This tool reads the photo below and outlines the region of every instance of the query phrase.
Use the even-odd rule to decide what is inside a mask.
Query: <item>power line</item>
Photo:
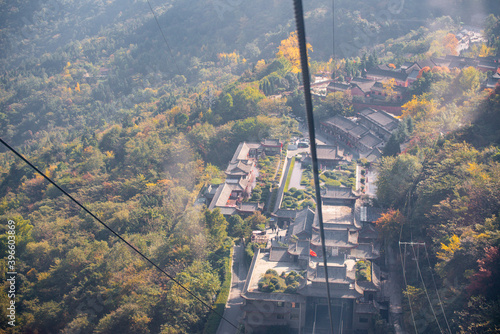
[[[425,243],[424,242],[424,247],[428,264],[433,282],[440,306],[442,312],[447,326],[448,330],[450,334],[452,333],[448,322],[446,314],[444,310],[443,304],[440,297],[437,287],[437,286],[433,273],[433,269],[430,262],[427,250]]]
[[[155,20],[160,31],[164,41],[167,46],[167,47],[175,65],[177,69],[179,74],[181,74],[180,68],[178,66],[174,56],[166,38],[166,37],[157,18],[156,13],[155,13],[151,4],[149,0],[147,0],[147,2]]]
[[[439,329],[442,334],[443,332],[438,320],[429,296],[428,292],[426,288],[425,282],[422,275],[419,264],[419,260],[416,256],[414,245],[416,244],[412,243],[411,244],[412,248],[415,259],[417,269],[418,273],[423,285],[424,290],[432,312]]]
[[[333,70],[332,79],[335,80],[336,78],[337,72],[335,60],[335,0],[332,0],[332,60]]]
[[[301,0],[294,0],[294,8],[300,54],[303,79],[304,83],[304,88],[306,111],[310,141],[311,155],[313,166],[313,172],[315,188],[317,208],[323,256],[328,303],[328,307],[330,323],[330,328],[331,334],[335,333],[334,332],[333,318],[329,282],[328,276],[327,255],[326,250],[322,211],[322,204],[319,179],[317,155],[315,136],[314,122],[312,100],[309,74],[307,50],[305,35],[305,29],[303,9]]]
[[[63,189],[50,178],[43,173],[29,161],[25,158],[13,148],[9,145],[0,137],[0,142],[4,145],[17,156],[21,159],[33,169],[42,176],[76,204],[96,220],[118,238],[138,254],[147,262],[164,274],[175,283],[206,307],[212,312],[217,315],[222,319],[228,322],[232,326],[238,330],[238,327],[216,311],[178,281],[174,278],[152,261],[134,246],[131,244],[120,235],[102,221],[83,205]]]
[[[401,240],[399,244],[399,248],[400,254],[402,267],[405,286],[406,292],[407,290],[407,294],[410,310],[412,319],[415,331],[416,334],[418,334],[418,331],[416,325],[412,307],[411,302],[410,296],[409,296],[407,288],[408,287],[407,282],[405,270],[406,254],[406,243],[403,245],[405,245],[404,260],[403,259],[403,255],[401,249]]]

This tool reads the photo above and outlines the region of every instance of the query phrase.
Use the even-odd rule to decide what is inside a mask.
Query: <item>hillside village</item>
[[[325,287],[318,217],[313,206],[300,209],[288,209],[283,206],[283,199],[288,190],[283,187],[289,173],[293,173],[290,161],[294,158],[302,173],[311,163],[307,148],[298,152],[296,146],[287,151],[288,157],[284,156],[283,145],[280,141],[266,139],[259,143],[247,142],[240,143],[225,171],[226,179],[223,184],[207,186],[202,197],[210,210],[217,209],[227,217],[237,214],[245,218],[258,211],[270,213],[269,225],[264,232],[254,232],[251,243],[260,246],[256,249],[241,295],[245,301],[241,309],[244,315],[243,322],[247,331],[265,330],[267,326],[281,325],[289,327],[292,332],[305,333],[327,327]],[[368,206],[366,200],[362,199],[361,167],[357,166],[353,172],[356,179],[352,187],[325,185],[322,190],[323,212],[327,250],[329,279],[334,292],[333,301],[337,320],[348,330],[366,330],[374,318],[382,316],[388,322],[389,316],[390,292],[384,282],[389,274],[380,268],[386,266],[380,256],[380,243],[373,224],[382,210]],[[347,168],[353,159],[367,158],[374,163],[380,156],[383,146],[398,127],[400,120],[381,110],[365,109],[352,118],[336,116],[320,124],[320,130],[325,143],[318,146],[318,156],[323,172]],[[267,155],[282,156],[286,161],[275,204],[250,201],[252,190],[256,185],[256,177],[259,173],[258,161]],[[272,283],[265,284],[267,278]]]
[[[385,64],[366,70],[361,77],[345,77],[343,81],[321,78],[317,78],[317,82],[312,85],[312,89],[316,96],[321,97],[334,92],[342,92],[351,94],[353,98],[353,105],[356,110],[371,108],[384,110],[397,116],[401,116],[402,106],[410,97],[409,90],[414,83],[427,71],[448,71],[456,69],[461,70],[468,67],[472,67],[486,74],[487,78],[482,83],[482,88],[494,88],[496,83],[500,81],[499,63],[500,59],[496,57],[485,57],[471,58],[460,56],[448,55],[444,57],[438,57],[412,62],[405,62],[398,67],[393,64]]]
[[[322,254],[318,217],[313,206],[291,210],[281,204],[287,190],[280,186],[275,207],[269,207],[270,203],[253,203],[247,201],[255,183],[256,161],[267,154],[282,155],[283,144],[277,141],[265,140],[260,143],[240,143],[226,171],[227,178],[225,183],[208,190],[206,198],[210,209],[219,208],[224,215],[240,214],[246,216],[258,211],[270,213],[269,228],[264,232],[255,232],[251,240],[257,247],[241,292],[243,323],[247,332],[262,332],[273,326],[285,326],[292,333],[311,333],[329,330],[327,299],[325,297],[325,271],[322,258],[327,255],[329,283],[332,292],[335,333],[350,332],[369,333],[374,322],[379,320],[401,327],[401,300],[397,272],[390,272],[396,258],[382,249],[374,223],[383,213],[382,209],[372,207],[364,194],[368,184],[359,183],[360,175],[356,167],[356,182],[351,186],[335,186],[323,184],[321,192],[327,254]],[[368,163],[376,162],[382,155],[384,147],[400,125],[401,106],[408,98],[408,88],[427,71],[473,67],[489,75],[482,85],[483,89],[494,87],[500,79],[498,58],[479,59],[448,56],[416,62],[406,62],[399,68],[383,65],[367,71],[364,78],[346,78],[345,83],[329,80],[316,84],[314,88],[318,96],[334,92],[348,92],[356,97],[354,104],[358,111],[354,117],[335,116],[322,121],[316,126],[322,141],[318,146],[318,162],[322,172],[339,169],[353,161],[364,159]],[[306,151],[299,154],[300,159],[294,157],[298,141],[289,143],[287,163],[280,183],[286,180],[289,171],[291,156],[304,169],[310,156]],[[386,82],[392,82],[389,88]]]

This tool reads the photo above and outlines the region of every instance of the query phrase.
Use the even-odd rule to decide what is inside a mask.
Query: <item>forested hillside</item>
[[[451,329],[451,333],[496,333],[500,327],[499,313],[500,291],[499,285],[500,209],[500,134],[500,85],[496,85],[495,89],[483,89],[479,86],[484,74],[471,67],[452,72],[435,69],[424,74],[417,83],[418,93],[404,107],[403,114],[405,118],[411,117],[416,125],[404,150],[400,155],[384,157],[378,164],[377,197],[378,204],[391,209],[376,223],[386,236],[385,241],[396,250],[399,242],[417,242],[414,246],[400,245],[402,259],[406,259],[405,271],[408,285],[404,292],[405,298],[405,320],[408,328],[417,327],[418,332],[437,333]]]
[[[19,0],[0,2],[0,137],[19,151],[91,211],[211,306],[226,278],[231,237],[242,237],[267,220],[262,215],[228,221],[217,211],[209,211],[193,203],[203,185],[223,181],[225,168],[239,142],[274,138],[286,141],[297,131],[297,122],[289,116],[304,113],[293,34],[295,28],[291,1],[150,1],[168,44],[167,46],[146,1],[57,0],[36,2]],[[0,333],[202,333],[206,325],[208,310],[162,274],[154,270],[40,176],[4,148],[0,149],[0,273],[5,288],[0,295]],[[406,196],[385,199],[381,182],[380,204],[399,209],[412,223],[413,234],[431,241],[442,280],[471,286],[471,294],[484,295],[480,268],[489,266],[487,247],[497,247],[497,162],[498,126],[498,91],[479,92],[479,73],[428,73],[421,80],[418,101],[407,106],[406,115],[419,123],[405,155],[381,161],[382,172],[401,159],[414,167],[415,175],[405,175],[398,189],[411,197],[406,204],[400,200]],[[336,1],[334,44],[331,1],[305,3],[307,29],[313,75],[335,70],[347,77],[385,60],[399,63],[447,51],[440,38],[458,27],[473,7],[479,13],[496,13],[495,1],[475,1],[484,6],[458,7],[442,1],[437,7],[409,1]],[[17,244],[16,253],[16,329],[7,325],[7,220],[16,221]],[[351,97],[337,94],[316,103],[317,118],[352,114]],[[448,246],[455,234],[464,244],[457,249],[466,252],[465,242],[478,240],[466,262],[442,252],[440,242]],[[464,319],[474,313],[466,308],[468,295],[447,303],[447,312],[460,311]],[[498,25],[490,25],[492,53],[498,40]],[[435,180],[452,171],[460,174],[444,178],[447,183],[435,186]],[[463,221],[463,207],[471,205],[470,220]],[[496,301],[477,299],[492,309]],[[456,262],[464,265],[463,269],[449,270]],[[425,21],[446,14],[452,17]],[[437,166],[448,158],[450,166]],[[265,179],[259,186],[271,188]],[[473,189],[478,197],[467,195]],[[478,199],[488,197],[486,205]],[[443,223],[428,223],[431,218]],[[474,262],[484,258],[484,265]],[[333,43],[336,57],[332,59]]]

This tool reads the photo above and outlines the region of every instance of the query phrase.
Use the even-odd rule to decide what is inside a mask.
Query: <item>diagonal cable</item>
[[[304,92],[305,96],[306,112],[308,124],[313,170],[316,198],[318,216],[324,264],[326,285],[327,289],[328,307],[330,323],[330,330],[332,334],[334,333],[333,317],[332,313],[331,298],[328,275],[327,256],[325,242],[325,237],[322,212],[322,204],[319,179],[317,153],[315,138],[315,133],[313,113],[312,98],[310,88],[308,61],[305,34],[305,29],[303,9],[301,0],[294,0],[294,7],[300,53]]]
[[[450,334],[452,333],[449,325],[445,311],[443,307],[443,303],[442,302],[438,291],[436,282],[434,276],[433,272],[434,270],[431,265],[428,254],[425,242],[424,244],[425,252],[426,252],[426,256],[431,275],[438,300],[439,300],[440,307],[444,317],[448,330],[448,331]]]
[[[416,334],[418,334],[418,330],[417,329],[415,320],[410,296],[408,293],[408,286],[407,282],[405,269],[406,255],[406,245],[405,243],[404,260],[403,259],[403,255],[401,249],[401,242],[400,240],[399,247],[401,261],[403,273],[403,277],[405,285],[405,288],[407,292],[407,296],[409,304],[412,319],[415,331]]]
[[[411,247],[412,246],[413,253],[415,260],[418,273],[423,285],[426,296],[430,306],[436,322],[438,326],[440,333],[444,333],[443,332],[438,320],[428,293],[425,282],[422,275],[419,264],[419,260],[416,255],[414,246],[412,243]]]
[[[155,268],[165,275],[189,294],[192,296],[212,312],[217,315],[222,319],[228,322],[234,328],[238,329],[239,328],[230,321],[216,311],[192,292],[182,285],[182,284],[153,262],[134,246],[131,244],[120,235],[107,225],[87,208],[74,198],[57,184],[50,178],[43,173],[28,160],[25,158],[13,148],[9,145],[0,137],[0,142],[4,145],[17,156],[21,159],[33,169],[42,176],[76,204],[96,220],[118,238],[138,254],[142,257],[142,259],[150,264]]]
[[[147,0],[147,2],[155,20],[160,31],[164,41],[167,47],[175,65],[179,73],[180,75],[181,73],[180,69],[178,66],[172,51],[169,45],[165,35],[158,20],[155,12],[149,0]]]

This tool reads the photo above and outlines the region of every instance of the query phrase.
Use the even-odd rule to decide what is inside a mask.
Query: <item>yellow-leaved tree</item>
[[[402,118],[409,116],[415,119],[420,119],[425,116],[433,115],[437,110],[437,103],[433,99],[429,99],[425,94],[421,96],[415,96],[409,101],[402,106]]]
[[[284,57],[289,60],[292,65],[292,72],[297,73],[301,71],[300,54],[298,39],[296,32],[292,32],[287,39],[281,41],[279,48],[278,46],[279,51],[276,55],[279,57]],[[306,47],[309,53],[314,51],[310,43],[306,43]]]
[[[382,83],[384,90],[385,95],[386,93],[386,99],[387,101],[391,101],[395,98],[397,93],[395,92],[394,87],[395,85],[396,87],[396,82],[394,78],[391,78],[391,79],[383,81]]]
[[[437,252],[436,256],[441,260],[448,262],[449,261],[453,258],[455,252],[460,249],[460,243],[461,245],[460,239],[457,235],[453,235],[450,239],[449,244],[447,245],[443,243],[441,243],[441,251]]]
[[[461,249],[461,243],[460,239],[457,235],[453,235],[450,239],[448,245],[441,243],[441,250],[436,253],[437,258],[441,260],[441,262],[437,263],[435,268],[438,273],[443,277],[447,275],[446,271],[446,267],[449,262],[454,258],[455,252]]]

